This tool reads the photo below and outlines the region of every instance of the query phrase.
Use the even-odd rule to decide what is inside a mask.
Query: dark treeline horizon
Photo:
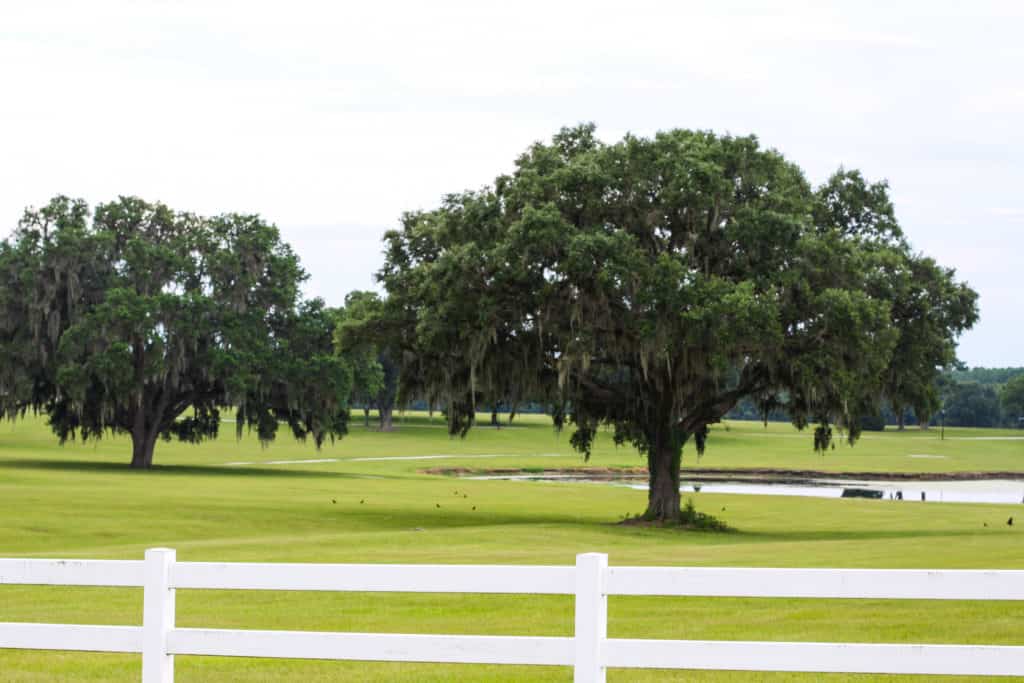
[[[943,371],[939,388],[945,412],[945,425],[952,427],[1021,427],[1020,416],[1008,413],[1000,403],[1000,389],[1013,378],[1024,375],[1024,366],[995,368],[977,366]],[[513,407],[503,404],[496,407],[483,401],[478,407],[478,420],[485,420],[487,415],[494,413],[507,416],[511,412],[518,414],[548,414],[551,410],[541,402],[527,401]],[[762,421],[766,418],[749,399],[744,399],[723,420],[748,421]],[[898,426],[899,420],[892,408],[886,404],[878,417],[864,420],[863,429],[874,430]],[[790,416],[783,410],[778,409],[768,413],[767,422],[790,422]],[[920,428],[919,420],[910,408],[905,415],[904,426]],[[407,409],[427,411],[429,407],[425,400],[415,400],[406,405]],[[939,426],[943,421],[943,415],[938,413],[929,420],[929,426]],[[443,407],[434,406],[438,413],[443,413]]]

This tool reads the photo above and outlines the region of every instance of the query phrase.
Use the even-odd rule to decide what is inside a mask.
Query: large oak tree
[[[391,319],[402,320],[403,385],[438,393],[446,404],[452,433],[466,433],[480,397],[506,392],[511,381],[521,395],[549,398],[556,405],[555,421],[573,427],[572,444],[587,455],[599,426],[610,426],[616,442],[634,444],[646,458],[649,472],[648,519],[675,520],[680,516],[679,476],[683,447],[691,441],[702,452],[709,428],[746,396],[764,408],[783,407],[801,428],[814,423],[814,446],[821,451],[833,445],[833,425],[844,431],[851,443],[859,436],[859,417],[875,413],[892,381],[894,353],[905,333],[904,318],[922,319],[929,329],[916,336],[909,354],[926,366],[947,359],[955,336],[975,320],[975,295],[948,272],[913,254],[892,214],[886,188],[843,171],[815,192],[797,166],[751,137],[718,136],[708,132],[673,130],[648,139],[630,136],[615,144],[600,143],[591,125],[562,130],[549,144],[536,143],[491,187],[446,197],[438,209],[404,215],[401,229],[387,233],[387,260],[378,277],[387,289]],[[921,267],[951,295],[904,314],[908,278]]]
[[[30,410],[45,412],[60,440],[97,438],[107,431],[129,434],[133,444],[131,467],[149,468],[158,438],[197,442],[217,435],[222,408],[236,408],[237,429],[253,428],[263,442],[274,438],[279,422],[287,423],[297,438],[312,436],[316,444],[345,432],[351,372],[332,350],[333,322],[319,301],[301,301],[299,287],[306,276],[288,245],[282,242],[276,228],[256,216],[232,214],[209,217],[174,211],[163,205],[126,197],[97,207],[92,215],[83,201],[57,197],[40,210],[28,210],[12,236],[0,244],[0,414],[15,418]]]

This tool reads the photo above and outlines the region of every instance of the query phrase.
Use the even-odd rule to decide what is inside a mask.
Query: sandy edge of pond
[[[768,468],[703,468],[696,470],[683,468],[681,478],[690,481],[774,482],[813,479],[875,481],[963,481],[986,480],[1024,480],[1024,471],[972,471],[950,472],[870,472],[803,470]],[[560,477],[597,480],[645,479],[649,476],[645,467],[609,468],[605,467],[547,468],[493,468],[437,467],[419,470],[424,474],[464,477],[469,476],[513,476]]]

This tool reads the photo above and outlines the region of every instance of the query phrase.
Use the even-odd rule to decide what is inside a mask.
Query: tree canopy
[[[907,410],[911,408],[920,422],[925,424],[940,405],[937,382],[941,369],[955,363],[956,338],[977,321],[977,294],[954,279],[955,273],[938,265],[933,259],[912,252],[897,221],[886,182],[868,183],[859,172],[841,169],[815,190],[812,215],[816,226],[837,231],[839,238],[860,238],[865,248],[889,247],[892,251],[882,276],[870,282],[868,291],[874,298],[890,302],[892,323],[897,333],[896,342],[883,379],[885,397],[891,406],[899,427],[903,428]]]
[[[1024,426],[1021,422],[1024,418],[1024,372],[1011,378],[1003,387],[1000,393],[1000,401],[1004,412],[1009,422],[1015,426]]]
[[[945,425],[952,425],[974,427],[995,427],[1000,425],[1001,417],[999,394],[993,387],[971,382],[951,384],[946,390],[943,403],[945,412],[943,418]]]
[[[969,368],[963,367],[957,368],[955,367],[946,372],[954,382],[974,382],[985,385],[1003,385],[1008,383],[1016,377],[1024,374],[1024,367],[989,368],[983,367],[975,367]]]
[[[319,300],[302,301],[298,290],[305,277],[297,258],[273,226],[256,216],[231,214],[209,217],[174,211],[164,205],[127,197],[97,206],[92,216],[85,202],[58,196],[40,210],[28,210],[12,236],[0,244],[0,414],[13,419],[29,410],[45,412],[59,439],[101,437],[106,431],[130,434],[133,444],[132,467],[150,468],[157,438],[197,442],[217,435],[222,408],[235,407],[239,435],[246,426],[255,430],[262,441],[273,440],[280,421],[288,424],[296,438],[312,437],[316,445],[345,433],[351,372],[332,350],[333,322]]]
[[[348,359],[354,371],[352,400],[364,407],[368,427],[369,409],[377,408],[380,431],[391,431],[393,427],[393,412],[397,398],[398,367],[392,356],[391,330],[383,316],[385,309],[382,299],[376,292],[355,290],[346,295],[344,308],[338,309],[334,340],[337,351]]]
[[[556,424],[572,426],[571,444],[588,456],[599,425],[610,427],[617,443],[632,443],[646,456],[650,486],[646,518],[657,520],[679,519],[679,474],[683,447],[690,442],[702,453],[711,426],[743,398],[752,398],[763,412],[782,407],[800,428],[814,423],[814,447],[821,451],[833,445],[833,424],[852,442],[859,436],[861,416],[876,414],[886,392],[913,383],[950,357],[956,335],[975,321],[975,294],[949,271],[912,252],[896,222],[885,185],[867,183],[855,172],[841,171],[815,191],[797,166],[751,137],[720,136],[704,131],[672,130],[647,139],[630,135],[612,145],[599,141],[591,125],[562,130],[550,143],[536,143],[517,159],[514,171],[481,190],[448,195],[437,209],[405,214],[401,228],[386,234],[387,259],[378,277],[388,291],[389,316],[401,322],[402,386],[444,398],[452,433],[466,433],[481,397],[515,394],[551,400]],[[917,402],[909,389],[898,400]]]

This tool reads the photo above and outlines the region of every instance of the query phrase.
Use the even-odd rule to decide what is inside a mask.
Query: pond
[[[852,497],[935,502],[966,503],[1024,503],[1024,478],[1019,480],[1001,479],[893,481],[877,480],[796,479],[732,480],[723,478],[683,481],[680,488],[682,493],[699,493],[795,496],[830,498]],[[494,479],[551,482],[567,482],[590,483],[627,487],[640,490],[647,490],[647,481],[636,478],[613,479],[603,478],[589,478],[585,475],[567,474],[504,474],[468,477],[474,479]]]

